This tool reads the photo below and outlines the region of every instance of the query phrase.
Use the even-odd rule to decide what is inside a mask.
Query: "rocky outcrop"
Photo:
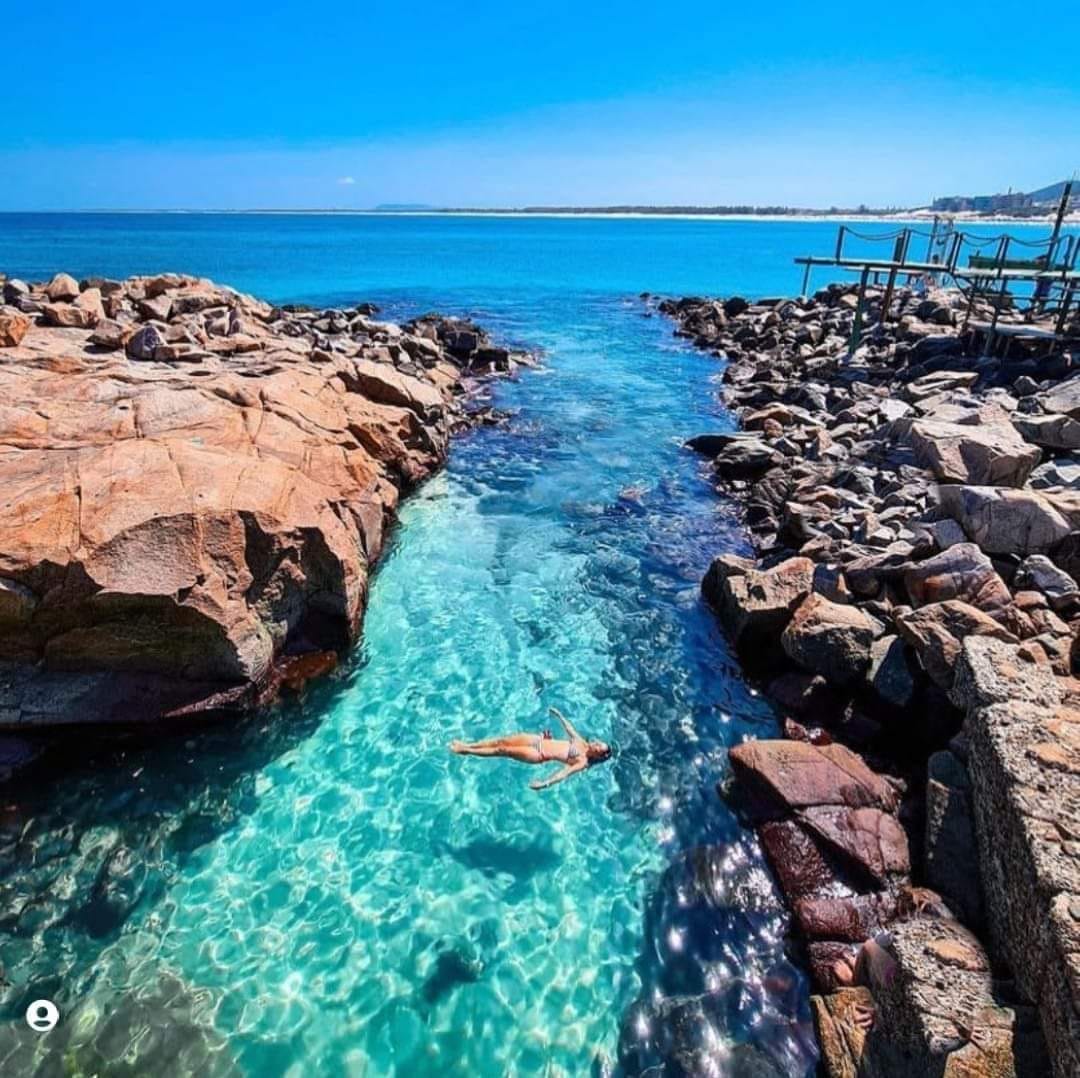
[[[1080,833],[1080,680],[1080,478],[1075,451],[1080,429],[1080,376],[1061,380],[1080,364],[1080,354],[1035,357],[1018,344],[1008,360],[973,354],[955,329],[956,294],[896,292],[887,312],[872,291],[863,340],[851,352],[852,292],[832,285],[810,299],[761,301],[729,313],[718,300],[662,304],[697,343],[725,357],[724,394],[748,433],[698,436],[689,444],[715,461],[717,483],[742,506],[757,558],[717,558],[705,584],[729,632],[761,616],[752,654],[770,656],[766,687],[790,740],[749,743],[732,748],[729,794],[752,822],[789,905],[816,984],[815,1014],[826,1070],[833,1076],[1079,1074],[1080,861],[1073,848]],[[801,583],[770,604],[769,594],[788,573]]]
[[[14,290],[14,302],[38,322],[0,349],[0,664],[0,725],[12,728],[80,722],[151,722],[202,710],[251,706],[276,685],[300,679],[295,656],[344,649],[358,634],[370,573],[401,495],[442,464],[451,433],[467,422],[463,379],[470,369],[500,367],[484,354],[499,351],[471,324],[429,318],[408,330],[376,320],[359,310],[284,310],[204,280],[175,275],[79,284],[61,273],[45,286]]]

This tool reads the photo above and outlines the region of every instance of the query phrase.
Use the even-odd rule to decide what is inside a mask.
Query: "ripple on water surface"
[[[698,580],[712,552],[739,547],[739,533],[679,443],[711,414],[715,361],[672,345],[668,328],[623,302],[583,299],[504,313],[502,330],[546,345],[550,370],[498,388],[499,403],[516,413],[507,429],[476,432],[457,446],[449,469],[412,498],[372,589],[363,646],[338,675],[306,698],[234,728],[103,756],[10,807],[1,824],[0,945],[11,987],[0,989],[8,1017],[37,994],[55,997],[69,1015],[49,1056],[117,1073],[422,1075],[638,1073],[665,1061],[668,1073],[803,1075],[812,1069],[804,981],[783,955],[784,917],[755,845],[714,794],[730,742],[771,729],[771,713],[743,684],[698,597]],[[548,706],[560,706],[583,732],[616,745],[614,761],[541,795],[527,789],[534,772],[510,762],[452,757],[447,741],[549,725]],[[44,1051],[8,1022],[0,1032],[0,1068]]]

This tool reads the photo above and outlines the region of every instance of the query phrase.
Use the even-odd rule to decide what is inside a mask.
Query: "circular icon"
[[[32,1002],[27,1009],[25,1017],[28,1024],[32,1030],[41,1033],[46,1033],[55,1028],[59,1021],[60,1016],[58,1008],[52,1001],[43,999]]]

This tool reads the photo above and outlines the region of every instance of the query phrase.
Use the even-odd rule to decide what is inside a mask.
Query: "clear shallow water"
[[[0,1070],[50,1073],[307,1075],[640,1073],[662,1062],[693,1071],[706,1053],[718,1074],[807,1074],[813,1066],[804,980],[783,954],[783,920],[755,845],[715,795],[730,743],[773,732],[771,711],[746,688],[697,592],[708,558],[744,543],[728,507],[713,494],[681,440],[727,421],[714,402],[717,362],[685,348],[631,296],[639,290],[777,292],[797,289],[791,255],[829,249],[833,225],[773,223],[234,217],[0,217],[0,270],[34,278],[56,269],[113,275],[168,268],[204,273],[274,299],[381,300],[393,316],[430,308],[475,314],[504,338],[544,348],[546,368],[493,388],[513,418],[507,429],[479,431],[457,443],[448,468],[410,500],[373,586],[363,645],[339,673],[305,698],[232,728],[189,733],[87,759],[82,745],[60,774],[0,798],[0,953],[9,985],[1,989]],[[444,751],[449,739],[546,726],[550,704],[618,748],[615,760],[542,795],[526,788],[536,773],[509,762],[460,759]],[[27,1000],[54,997],[69,1017],[53,1040],[34,1040],[16,1020]]]

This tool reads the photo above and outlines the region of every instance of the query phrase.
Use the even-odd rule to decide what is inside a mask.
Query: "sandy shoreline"
[[[527,218],[681,220],[777,222],[805,222],[822,221],[840,223],[929,224],[936,216],[925,209],[892,215],[808,213],[774,214],[734,214],[643,212],[606,212],[495,210],[414,210],[390,211],[334,209],[81,209],[74,210],[0,211],[0,215],[51,214],[239,216],[289,216],[404,217]],[[950,219],[956,224],[1000,225],[1044,227],[1052,224],[1054,215],[1032,218],[1001,216],[980,217],[972,214],[937,214],[940,219]],[[1080,213],[1074,212],[1065,217],[1065,227],[1080,227]]]

